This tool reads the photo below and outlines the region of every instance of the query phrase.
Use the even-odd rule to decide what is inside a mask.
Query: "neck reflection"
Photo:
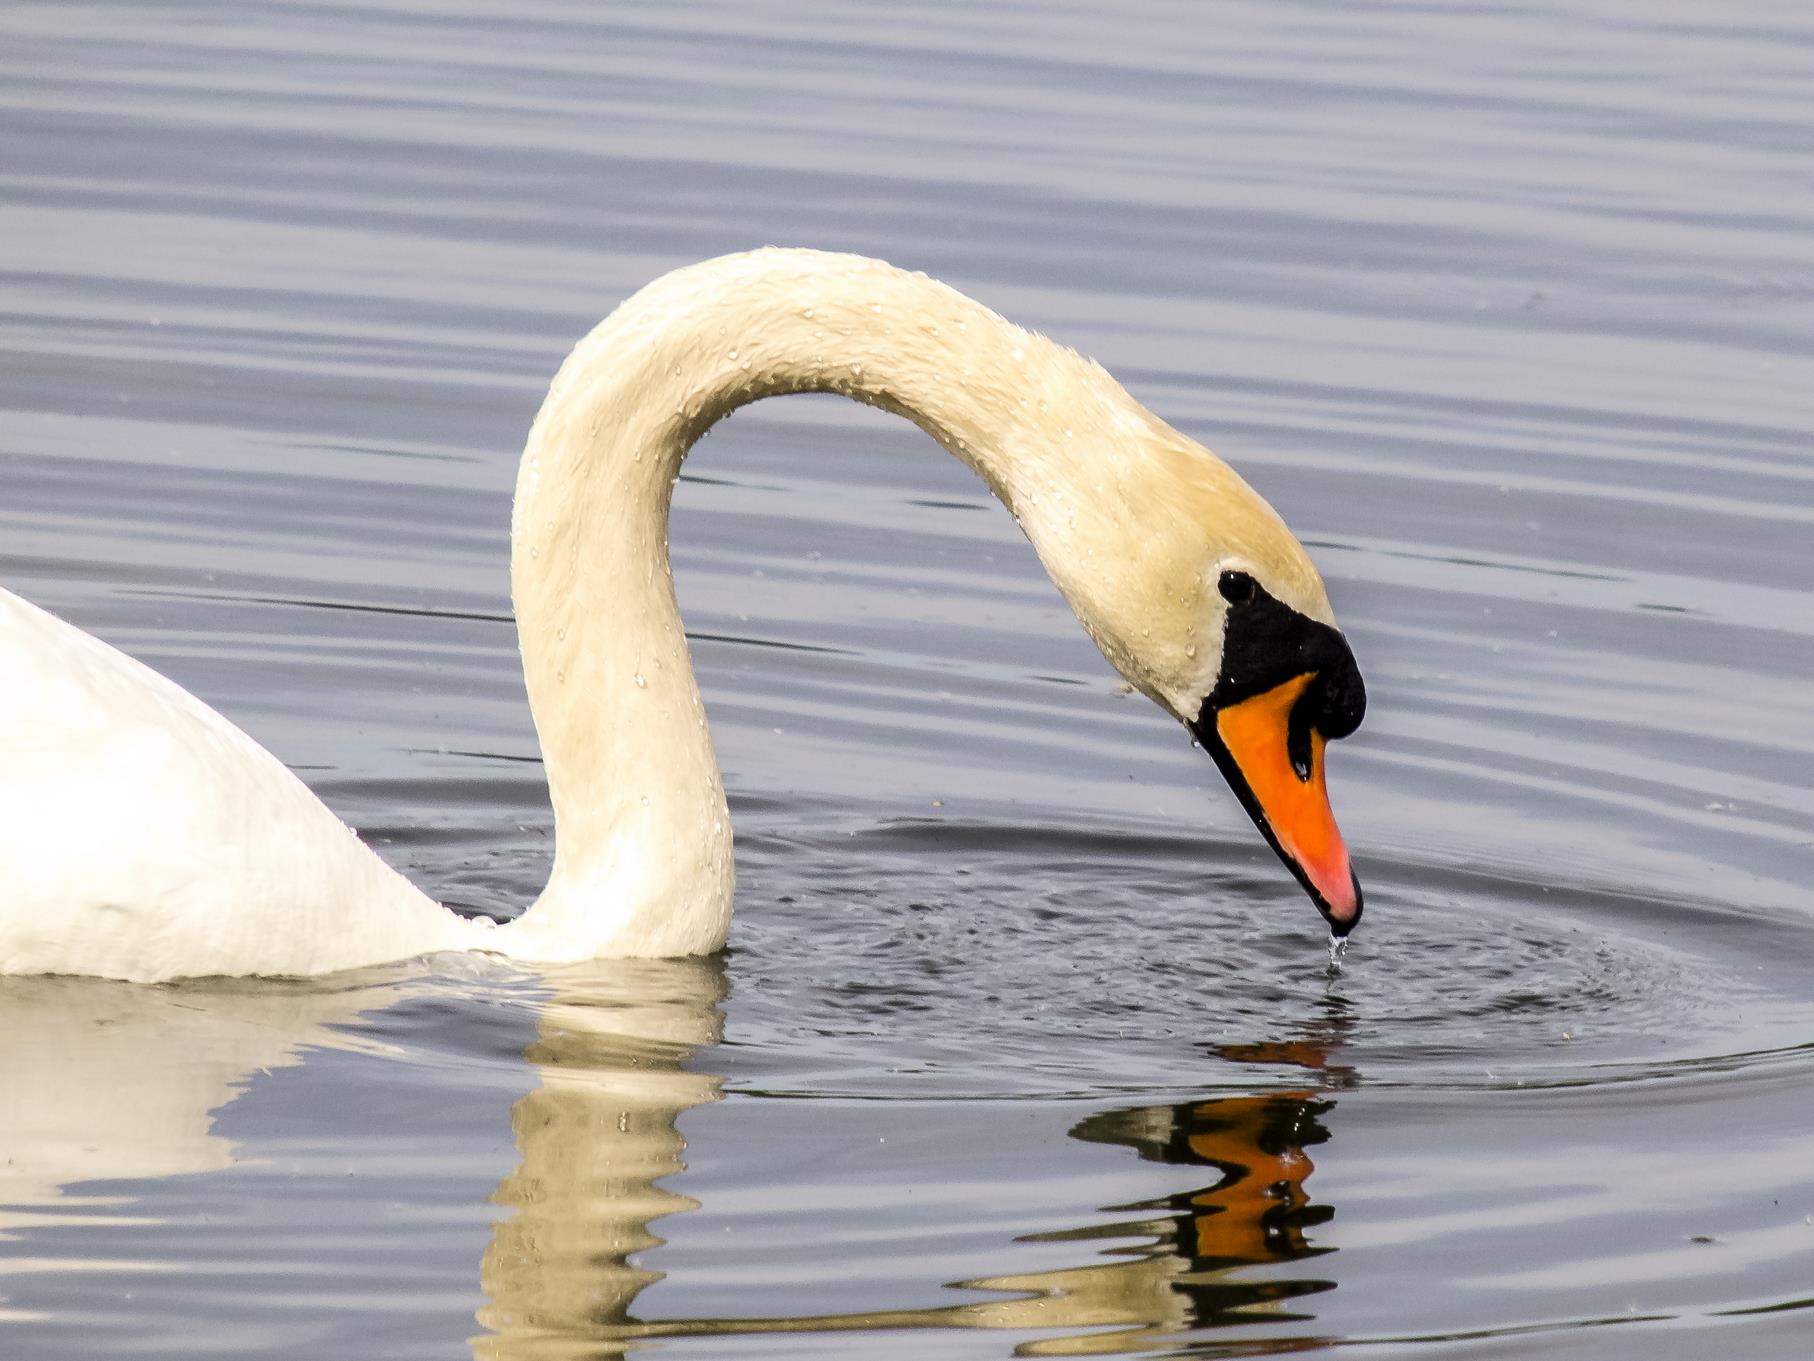
[[[1177,1104],[1110,1109],[1084,1119],[1070,1131],[1078,1141],[1125,1146],[1147,1161],[1206,1169],[1211,1177],[1200,1187],[1118,1209],[1136,1216],[1020,1240],[1075,1243],[1084,1262],[1072,1267],[955,1282],[957,1289],[1000,1293],[1001,1298],[913,1309],[759,1317],[705,1316],[651,1321],[634,1316],[636,1297],[665,1274],[647,1263],[661,1218],[701,1207],[660,1182],[685,1168],[679,1116],[722,1095],[720,1079],[688,1068],[697,1050],[720,1039],[725,980],[716,961],[592,967],[550,975],[556,990],[526,1056],[537,1067],[540,1084],[511,1110],[521,1162],[493,1197],[511,1213],[498,1224],[481,1270],[488,1303],[477,1316],[487,1333],[472,1344],[481,1361],[613,1357],[655,1338],[951,1328],[1013,1330],[1042,1334],[1019,1345],[1019,1355],[1107,1354],[1145,1349],[1183,1332],[1309,1318],[1295,1302],[1335,1287],[1324,1273],[1257,1270],[1310,1262],[1332,1251],[1313,1240],[1334,1210],[1315,1202],[1306,1183],[1316,1168],[1307,1151],[1330,1141],[1331,1093],[1350,1085],[1352,1074],[1332,1061],[1348,1025],[1338,1010],[1309,1032],[1277,1043],[1218,1046],[1212,1054],[1228,1064],[1300,1071],[1305,1080],[1277,1090],[1246,1090]]]
[[[524,1051],[540,1082],[510,1110],[520,1162],[491,1198],[511,1212],[498,1223],[481,1265],[481,1282],[489,1301],[476,1318],[490,1333],[473,1341],[478,1358],[609,1357],[635,1331],[628,1310],[638,1294],[665,1274],[633,1263],[632,1255],[663,1243],[650,1226],[662,1217],[699,1208],[698,1202],[660,1186],[660,1180],[684,1169],[678,1116],[720,1096],[720,1079],[685,1067],[695,1052],[721,1038],[725,973],[717,960],[614,961],[549,971],[554,993],[538,1017],[536,1040]]]

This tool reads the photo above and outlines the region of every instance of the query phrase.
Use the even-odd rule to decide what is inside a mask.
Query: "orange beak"
[[[1260,830],[1315,901],[1337,935],[1347,935],[1361,915],[1362,895],[1327,797],[1324,774],[1324,737],[1313,728],[1293,739],[1293,709],[1314,676],[1308,672],[1267,691],[1221,709],[1215,714],[1215,735],[1225,751],[1216,753],[1223,771]]]

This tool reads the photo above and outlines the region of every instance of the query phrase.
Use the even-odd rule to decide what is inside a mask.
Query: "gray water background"
[[[524,431],[565,349],[621,298],[671,266],[768,241],[857,250],[930,272],[1101,360],[1154,410],[1233,461],[1312,546],[1371,689],[1367,726],[1331,752],[1331,792],[1369,894],[1368,919],[1332,975],[1319,922],[1176,724],[1117,688],[1003,511],[914,429],[833,399],[789,399],[740,412],[696,451],[675,499],[675,571],[738,828],[739,915],[722,959],[530,973],[483,961],[435,961],[309,984],[0,980],[0,1356],[448,1357],[1247,1356],[1341,1345],[1360,1356],[1804,1357],[1814,1330],[1810,900],[1814,667],[1814,12],[1797,3],[1022,5],[11,4],[0,10],[0,580],[177,678],[268,744],[388,857],[444,902],[507,916],[535,895],[550,829],[506,599],[508,499]]]

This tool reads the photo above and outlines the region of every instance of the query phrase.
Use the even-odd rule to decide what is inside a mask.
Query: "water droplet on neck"
[[[639,688],[647,688],[647,683],[646,676],[637,672],[634,676],[635,685]]]

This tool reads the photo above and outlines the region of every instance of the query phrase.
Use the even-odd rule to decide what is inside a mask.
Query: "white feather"
[[[210,708],[153,670],[10,593],[0,590],[0,666],[9,700],[0,727],[0,973],[89,973],[144,981],[193,974],[311,974],[478,943],[482,929],[431,902],[358,840],[283,763]]]

